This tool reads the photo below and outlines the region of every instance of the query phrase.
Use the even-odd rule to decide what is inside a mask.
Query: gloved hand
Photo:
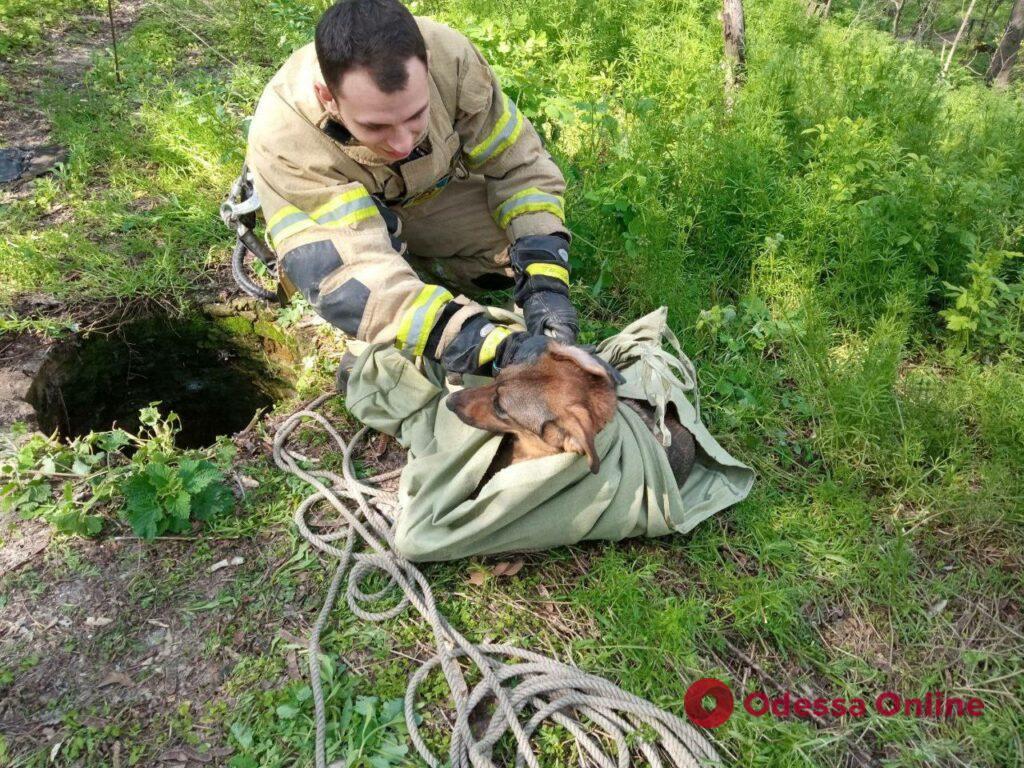
[[[390,209],[382,199],[373,194],[371,197],[380,214],[384,220],[392,246],[399,255],[404,257],[407,251],[407,245],[401,237],[402,227],[402,223],[400,218],[397,213]]]
[[[530,295],[524,300],[523,307],[524,318],[530,333],[540,335],[550,332],[551,336],[560,341],[571,344],[575,342],[578,331],[577,314],[567,295],[551,291],[539,291]]]
[[[561,232],[550,235],[519,237],[510,250],[511,265],[516,278],[514,301],[522,307],[528,332],[535,335],[542,335],[548,332],[560,341],[573,344],[579,331],[577,314],[569,299],[568,282],[569,275],[568,240]]]

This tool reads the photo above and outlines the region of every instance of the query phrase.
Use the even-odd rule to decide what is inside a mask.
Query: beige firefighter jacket
[[[443,286],[425,285],[392,245],[383,219],[370,195],[379,196],[396,212],[442,193],[452,177],[479,173],[486,181],[488,204],[496,223],[505,230],[510,242],[526,235],[565,232],[563,204],[564,180],[530,123],[502,90],[493,71],[472,44],[460,33],[429,19],[417,18],[429,55],[430,118],[421,156],[392,166],[362,147],[338,141],[327,132],[333,125],[314,94],[313,81],[323,81],[312,43],[294,52],[263,92],[250,127],[247,160],[267,223],[269,237],[281,260],[280,271],[286,292],[300,287],[320,316],[347,333],[372,343],[395,343],[401,349],[422,355],[436,318],[453,295]],[[456,315],[460,324],[473,314],[462,310]],[[455,331],[446,327],[443,338],[451,339]],[[457,229],[461,222],[454,216],[449,225]],[[473,303],[460,295],[459,303]]]

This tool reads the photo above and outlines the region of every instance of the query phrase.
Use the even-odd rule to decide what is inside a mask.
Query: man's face
[[[404,89],[388,94],[380,91],[368,70],[363,68],[348,71],[342,77],[336,98],[322,83],[315,84],[317,95],[326,110],[351,133],[354,139],[377,154],[392,161],[398,161],[408,156],[425,135],[429,118],[429,90],[426,66],[417,57],[411,57],[406,63],[408,79]]]

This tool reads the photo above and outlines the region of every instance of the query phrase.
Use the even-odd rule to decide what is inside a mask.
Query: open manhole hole
[[[139,427],[139,410],[158,400],[160,414],[177,413],[182,426],[175,441],[180,448],[197,448],[213,444],[219,435],[230,435],[244,428],[260,408],[268,407],[289,388],[257,355],[241,346],[213,323],[198,319],[178,321],[150,317],[121,327],[116,334],[72,340],[53,349],[33,382],[28,399],[35,409],[41,429],[49,434],[56,430],[65,440],[116,426],[135,433]]]

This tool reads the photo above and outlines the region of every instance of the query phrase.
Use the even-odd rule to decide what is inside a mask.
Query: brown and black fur
[[[614,384],[608,371],[579,348],[553,343],[534,363],[515,365],[503,369],[490,385],[454,392],[447,401],[448,407],[465,423],[487,431],[511,435],[509,463],[568,452],[586,455],[592,473],[597,473],[601,465],[593,439],[614,415],[617,401]]]
[[[517,462],[570,451],[586,456],[591,472],[598,473],[601,464],[594,443],[596,436],[613,417],[617,402],[615,383],[607,369],[578,347],[552,343],[536,362],[506,367],[489,385],[459,391],[448,397],[447,406],[465,423],[483,430],[506,435],[481,483],[481,487],[500,469]],[[667,449],[670,465],[680,486],[691,470],[695,459],[694,439],[671,411],[666,416],[666,423],[672,435],[672,445]],[[653,408],[639,400],[623,399],[653,431]]]

